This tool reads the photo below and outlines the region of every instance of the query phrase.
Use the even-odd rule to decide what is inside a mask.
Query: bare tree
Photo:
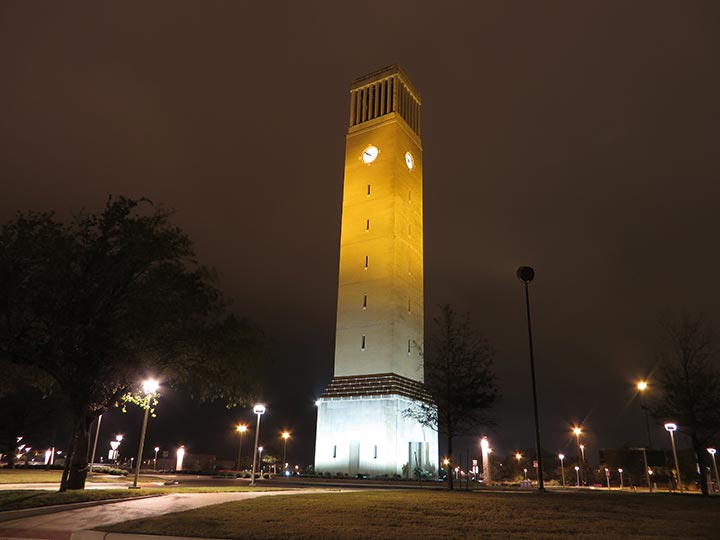
[[[481,426],[493,424],[488,412],[498,396],[494,374],[491,368],[494,350],[486,339],[473,331],[469,315],[459,317],[450,305],[444,305],[440,317],[434,320],[435,329],[423,354],[425,375],[425,384],[435,403],[422,405],[404,412],[408,416],[414,418],[422,424],[444,434],[447,439],[449,465],[447,471],[449,489],[453,489],[452,472],[453,439],[458,436],[469,434]]]
[[[660,358],[660,366],[657,379],[662,393],[651,405],[652,414],[660,421],[672,421],[678,424],[678,429],[689,437],[696,455],[700,471],[700,484],[703,495],[708,496],[707,474],[708,458],[707,447],[718,440],[720,433],[720,352],[718,334],[708,321],[700,316],[692,318],[686,317],[676,322],[664,324],[666,343]]]

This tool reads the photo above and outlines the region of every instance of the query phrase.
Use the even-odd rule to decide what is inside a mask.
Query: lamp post
[[[262,473],[264,468],[262,464],[262,453],[264,449],[263,445],[258,447],[259,461],[259,473],[262,477]]]
[[[566,484],[565,482],[564,465],[564,460],[565,456],[561,452],[558,456],[561,462],[562,485],[564,488]]]
[[[160,449],[157,445],[154,449],[155,454],[154,457],[153,470],[156,470],[157,460],[158,453]]]
[[[143,390],[146,395],[145,411],[141,434],[137,457],[135,465],[135,471],[133,483],[131,489],[137,489],[139,473],[141,465],[143,449],[148,421],[150,406],[150,402],[152,398],[157,391],[159,384],[156,380],[149,379],[143,382]]]
[[[89,473],[92,473],[94,465],[96,451],[100,428],[102,417],[100,414],[98,417],[95,436],[90,463]]]
[[[649,424],[648,411],[644,399],[644,393],[648,386],[647,381],[643,380],[637,383],[636,387],[639,392],[640,398],[640,405],[644,412],[647,436],[648,440],[648,448],[652,448],[651,436]]]
[[[610,489],[610,472],[608,468],[604,468],[606,479],[608,489]]]
[[[240,441],[237,462],[237,469],[239,472],[241,465],[241,456],[243,437],[244,434],[248,429],[247,425],[240,424],[236,426],[236,430],[240,435]]]
[[[623,470],[624,469],[620,468],[618,470],[620,477],[620,490],[622,490],[624,486],[623,477]]]
[[[289,432],[285,431],[281,435],[284,441],[283,460],[283,474],[284,474],[287,468],[286,459],[286,452],[287,442],[291,435]]]
[[[541,448],[540,436],[539,417],[537,401],[536,383],[533,348],[531,320],[529,297],[528,283],[534,279],[535,272],[530,266],[522,266],[517,269],[516,274],[519,280],[523,282],[525,287],[526,306],[528,329],[530,360],[534,415],[536,442],[536,446],[538,469],[538,491],[544,492],[543,472]]]
[[[578,447],[581,469],[581,478],[583,470],[582,466],[585,461],[584,450],[584,446],[580,442],[580,436],[582,432],[582,428],[576,426],[571,430],[576,437],[576,442]]]
[[[720,478],[718,475],[718,470],[715,456],[717,452],[718,451],[714,448],[707,448],[707,452],[711,455],[713,463],[713,466],[715,474],[715,478],[718,485],[720,488]]]
[[[674,433],[677,429],[677,425],[674,423],[665,423],[664,428],[669,432],[670,436],[674,459],[677,475],[677,480],[678,486],[681,492],[683,492],[681,476],[675,443],[674,438]]]
[[[580,487],[580,478],[579,474],[580,468],[579,466],[575,466],[574,468],[576,472],[576,477],[577,487]]]
[[[255,442],[253,456],[253,462],[251,476],[251,480],[250,485],[253,486],[255,485],[255,478],[256,462],[258,450],[259,433],[260,425],[260,419],[261,415],[265,413],[265,406],[262,404],[256,404],[254,407],[254,412],[257,416],[257,422]]]

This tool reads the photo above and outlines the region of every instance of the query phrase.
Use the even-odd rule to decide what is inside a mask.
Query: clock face
[[[413,170],[414,166],[414,159],[411,153],[410,152],[406,152],[405,157],[405,161],[407,166],[409,170]]]
[[[379,152],[378,148],[372,145],[365,148],[361,156],[362,161],[367,164],[372,163],[377,157]]]

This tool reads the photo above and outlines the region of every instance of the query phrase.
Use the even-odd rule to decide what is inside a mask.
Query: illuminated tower
[[[423,340],[423,278],[422,147],[420,137],[420,97],[405,74],[394,65],[355,80],[351,85],[350,118],[346,144],[334,377],[319,401],[315,462],[317,472],[378,475],[410,474],[418,466],[431,472],[437,469],[437,434],[403,413],[419,403],[432,401],[423,385],[422,359],[417,350]]]

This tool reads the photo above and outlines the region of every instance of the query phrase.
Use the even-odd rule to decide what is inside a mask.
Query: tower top
[[[351,86],[351,97],[350,126],[351,130],[357,126],[366,127],[367,123],[384,116],[394,114],[402,118],[414,133],[419,136],[420,132],[420,110],[421,102],[419,93],[414,87],[405,73],[396,63],[353,80]]]

